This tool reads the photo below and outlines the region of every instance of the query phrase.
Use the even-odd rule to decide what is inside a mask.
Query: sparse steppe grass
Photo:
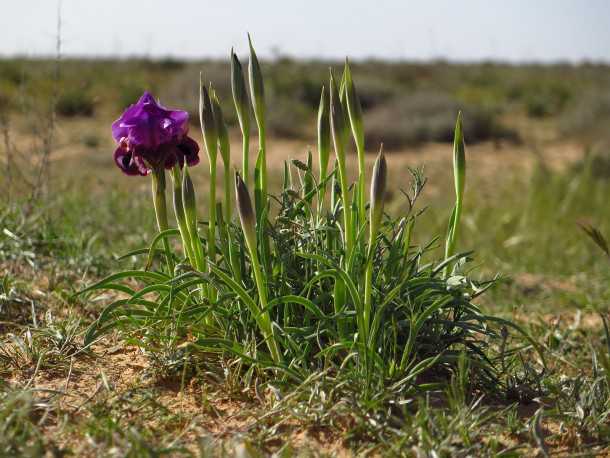
[[[593,309],[605,312],[609,291],[607,261],[577,227],[576,220],[587,219],[607,234],[608,208],[602,204],[609,187],[607,180],[596,178],[585,165],[565,168],[559,173],[537,168],[527,173],[471,178],[461,242],[467,248],[476,247],[475,257],[489,275],[498,272],[508,277],[483,297],[485,310],[513,318],[544,346],[548,372],[521,373],[531,392],[521,390],[523,398],[499,405],[489,399],[466,399],[456,378],[443,402],[434,398],[418,397],[398,423],[391,413],[364,414],[352,398],[333,398],[334,381],[323,374],[306,381],[288,396],[263,387],[242,393],[234,367],[183,354],[147,355],[114,333],[88,351],[82,348],[83,332],[96,314],[95,303],[84,308],[70,296],[83,285],[114,269],[113,254],[106,251],[108,233],[118,253],[144,245],[153,219],[144,203],[146,190],[120,190],[87,194],[76,191],[59,193],[24,219],[18,207],[3,210],[2,227],[15,236],[2,233],[0,240],[3,271],[1,376],[4,380],[0,409],[2,453],[38,456],[42,450],[66,449],[77,455],[132,456],[203,454],[202,450],[218,452],[221,442],[230,453],[248,443],[254,450],[275,451],[290,436],[295,453],[331,455],[369,450],[381,454],[417,454],[416,448],[443,456],[476,455],[528,455],[540,453],[541,443],[552,453],[593,455],[607,453],[608,417],[608,385],[599,361],[608,350],[602,321]],[[421,231],[435,233],[446,223],[447,203],[433,194],[423,202],[431,208],[421,219]],[[77,178],[70,188],[79,191]]]
[[[362,453],[425,456],[508,456],[553,453],[594,455],[608,452],[608,339],[602,318],[608,295],[607,261],[575,224],[586,220],[608,234],[607,183],[597,161],[578,161],[581,152],[564,154],[572,145],[558,142],[553,119],[575,115],[570,109],[578,90],[568,80],[594,91],[605,84],[606,68],[475,66],[358,64],[357,69],[367,127],[368,113],[386,110],[398,94],[425,95],[433,89],[443,93],[429,118],[395,145],[448,139],[453,128],[452,112],[459,105],[485,113],[481,125],[494,128],[472,139],[493,138],[468,150],[469,176],[459,250],[474,250],[475,269],[464,273],[475,281],[489,279],[498,272],[505,278],[474,302],[487,314],[511,319],[528,332],[546,360],[545,370],[530,341],[511,331],[487,348],[500,375],[495,386],[475,385],[469,376],[478,373],[476,350],[446,363],[445,381],[437,388],[403,397],[382,381],[367,395],[359,371],[340,373],[332,366],[321,369],[297,360],[300,382],[288,381],[265,369],[265,363],[246,359],[190,346],[192,326],[182,321],[127,320],[87,347],[92,322],[107,303],[127,297],[120,291],[82,298],[73,294],[117,269],[141,268],[144,260],[131,256],[117,261],[119,254],[150,245],[154,216],[146,204],[147,180],[121,180],[113,168],[106,125],[143,88],[160,90],[164,102],[193,104],[192,84],[198,63],[129,61],[125,62],[67,62],[64,68],[72,94],[93,108],[92,118],[62,118],[57,127],[47,196],[43,201],[25,202],[15,193],[3,208],[0,255],[3,277],[0,304],[1,341],[0,454],[41,455],[43,450],[80,456],[223,455],[251,449],[253,454],[279,451],[282,456]],[[422,146],[416,153],[388,157],[392,195],[387,207],[391,215],[403,215],[407,209],[399,189],[408,187],[409,167],[425,163],[430,182],[420,205],[429,207],[419,219],[413,244],[426,244],[434,235],[445,233],[451,197],[450,152],[447,145]],[[282,60],[266,67],[267,96],[275,116],[269,116],[268,132],[299,137],[313,120],[306,115],[318,101],[318,81],[327,64],[310,64],[306,73],[298,63]],[[33,64],[25,62],[0,76],[9,96],[12,141],[17,141],[26,170],[37,120],[44,117],[33,100],[11,96],[29,91],[44,98],[53,85],[22,70]],[[302,142],[271,142],[267,157],[271,194],[279,194],[282,178],[281,161],[288,156],[306,161]],[[226,64],[205,63],[206,74],[224,101],[230,100]],[[388,118],[405,125],[422,114],[389,110]],[[200,196],[207,187],[207,173],[200,168],[190,170]],[[526,146],[500,136],[498,126],[511,129],[526,124],[518,133]],[[443,256],[443,244],[437,241],[424,256],[431,261]],[[357,176],[357,160],[347,163],[349,176]],[[424,386],[436,380],[427,374],[414,384]],[[225,105],[226,121],[235,125],[231,110]],[[239,326],[227,325],[242,340]],[[250,151],[257,151],[257,138],[252,138]],[[142,284],[132,280],[127,286],[136,289]],[[292,347],[285,354],[299,355]]]

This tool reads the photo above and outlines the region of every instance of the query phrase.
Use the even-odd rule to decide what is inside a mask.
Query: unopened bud
[[[372,238],[375,236],[380,224],[383,213],[384,203],[387,185],[387,165],[385,157],[382,150],[381,150],[375,162],[372,177],[370,195],[370,221]]]
[[[228,132],[217,95],[214,93],[212,97],[213,116],[215,121],[216,130],[218,135],[218,142],[220,147],[220,151],[225,167],[229,167],[230,159],[230,144]]]
[[[462,119],[462,112],[460,111],[457,117],[454,135],[453,159],[456,195],[460,197],[463,195],[465,180],[466,159],[465,158],[465,146],[463,134]]]
[[[263,78],[259,63],[254,49],[252,43],[250,35],[248,33],[248,37],[250,52],[250,58],[248,71],[249,75],[249,79],[251,98],[255,116],[258,124],[260,126],[264,125],[265,111]]]
[[[324,85],[322,88],[318,113],[318,120],[317,124],[318,132],[318,149],[320,173],[320,181],[326,178],[329,156],[331,138],[329,114],[329,104]]]
[[[183,171],[182,182],[182,202],[184,209],[184,214],[190,231],[197,227],[197,221],[196,200],[194,187],[188,171],[188,167],[185,167]]]
[[[235,172],[235,189],[237,208],[241,223],[242,229],[250,250],[256,250],[256,243],[255,230],[256,220],[250,197],[248,190],[239,173]]]
[[[199,105],[200,117],[200,122],[206,148],[209,157],[211,161],[216,159],[218,135],[214,118],[213,108],[208,89],[206,87],[201,80],[201,75],[200,77],[200,101]]]
[[[342,104],[340,100],[337,85],[331,68],[330,73],[330,123],[333,140],[337,154],[343,154],[344,152],[347,141],[347,127],[345,121],[345,115]]]
[[[352,78],[348,60],[346,59],[344,72],[345,82],[345,95],[347,108],[352,131],[357,146],[359,150],[363,150],[364,146],[364,135],[361,104]]]
[[[248,135],[250,127],[250,114],[248,96],[245,83],[242,66],[237,56],[232,49],[231,52],[231,80],[233,100],[235,106],[240,127],[243,135]]]

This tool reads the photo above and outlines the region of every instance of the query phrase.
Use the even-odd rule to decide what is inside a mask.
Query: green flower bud
[[[237,208],[245,238],[251,252],[256,252],[256,231],[255,233],[256,220],[249,193],[247,187],[237,171],[235,174],[235,189]]]
[[[212,96],[212,103],[213,115],[218,136],[218,140],[220,148],[220,151],[225,167],[229,167],[230,159],[230,144],[228,132],[218,98],[215,91]]]
[[[185,167],[182,175],[182,202],[184,209],[184,214],[190,231],[197,227],[197,221],[196,200],[194,186],[188,171],[188,167]]]
[[[337,85],[331,68],[330,73],[330,122],[333,141],[335,145],[335,149],[338,154],[344,154],[345,147],[347,143],[348,132],[345,120],[345,114],[343,110],[343,106],[340,100]]]
[[[345,80],[345,95],[349,118],[354,138],[359,151],[364,149],[364,134],[361,104],[352,78],[348,60],[346,59],[344,72]]]
[[[265,111],[263,78],[259,63],[254,49],[252,43],[250,35],[248,33],[248,37],[250,52],[250,58],[248,70],[250,90],[253,108],[256,119],[259,126],[264,126]]]
[[[205,86],[201,80],[201,74],[200,76],[200,101],[199,106],[200,118],[200,122],[206,148],[210,161],[216,161],[218,134],[216,127],[216,123],[214,116],[213,108],[208,89]]]
[[[329,113],[329,105],[324,85],[322,88],[318,113],[317,127],[318,131],[318,149],[320,173],[320,182],[326,177],[328,166],[330,146],[331,139]]]
[[[231,48],[231,83],[233,99],[237,114],[241,130],[243,135],[248,135],[250,128],[250,116],[248,96],[243,73],[242,66],[237,56]]]
[[[459,110],[456,122],[454,137],[453,156],[454,174],[456,194],[461,201],[464,190],[466,168],[465,147],[462,124],[462,112]]]
[[[383,213],[384,203],[387,185],[387,165],[385,157],[382,150],[381,150],[375,162],[373,170],[370,194],[370,218],[371,240],[375,237],[380,224]]]

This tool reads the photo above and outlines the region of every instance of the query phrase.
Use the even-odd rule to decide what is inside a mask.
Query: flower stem
[[[167,209],[165,191],[166,184],[165,175],[165,170],[161,167],[153,168],[152,179],[152,188],[153,200],[157,224],[159,231],[163,231],[168,229]],[[173,259],[168,240],[164,236],[163,241],[167,265],[170,275],[174,270],[174,266]]]
[[[230,223],[232,215],[232,202],[231,195],[232,179],[230,165],[225,163],[223,172],[224,174],[224,186],[225,218],[225,222],[227,225]]]
[[[243,130],[242,135],[242,172],[246,185],[249,186],[251,185],[250,175],[249,168],[249,132]]]
[[[277,344],[269,313],[267,310],[268,302],[267,291],[256,249],[256,247],[250,247],[251,261],[257,287],[259,293],[261,310],[264,310],[261,314],[261,318],[264,327],[263,332],[267,341],[267,344],[274,362],[278,363],[282,360],[280,354]]]
[[[175,164],[172,170],[173,192],[173,198],[174,210],[180,233],[185,255],[192,266],[196,268],[196,258],[195,258],[187,223],[183,205],[182,190],[182,173],[179,165]]]
[[[216,157],[212,156],[210,158],[210,176],[209,199],[209,216],[208,239],[208,258],[212,263],[216,263],[216,183],[216,176],[217,170]],[[210,300],[215,300],[215,290],[211,289],[210,294]]]
[[[343,210],[344,229],[346,256],[346,261],[350,258],[353,250],[353,236],[351,216],[351,211],[349,199],[349,188],[347,180],[347,174],[345,156],[342,145],[337,145],[339,149],[337,156],[338,162],[339,177]]]

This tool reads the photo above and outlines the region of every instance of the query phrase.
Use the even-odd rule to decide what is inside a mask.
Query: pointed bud
[[[189,174],[188,167],[184,167],[182,179],[182,202],[184,209],[184,214],[190,231],[191,230],[197,227],[197,221],[196,200],[194,186]]]
[[[254,111],[255,117],[259,126],[263,126],[264,124],[265,111],[263,78],[259,63],[254,49],[252,43],[250,35],[248,33],[248,37],[250,52],[250,58],[248,71],[249,77],[249,81],[252,104]]]
[[[364,146],[364,134],[361,104],[352,78],[348,60],[346,59],[344,72],[345,82],[345,95],[347,108],[352,131],[357,146],[359,150],[363,150]]]
[[[374,165],[371,184],[370,197],[370,225],[372,237],[375,236],[380,224],[383,213],[384,203],[387,185],[387,165],[383,150],[380,151]]]
[[[326,177],[328,166],[331,137],[330,130],[329,108],[329,104],[325,88],[323,85],[321,93],[317,124],[318,132],[318,149],[320,173],[320,182]]]
[[[243,135],[248,135],[250,128],[250,113],[248,97],[243,72],[242,66],[237,56],[232,49],[231,52],[231,83],[233,99],[237,114],[241,130]]]
[[[333,140],[337,154],[344,154],[345,147],[347,142],[347,137],[348,133],[342,104],[339,98],[339,93],[332,69],[330,71],[330,123]]]
[[[454,137],[453,160],[456,194],[460,200],[464,190],[465,180],[466,159],[465,158],[465,146],[463,134],[462,119],[462,112],[459,110],[456,123]]]
[[[337,172],[332,175],[331,186],[330,207],[333,212],[341,194],[341,191]],[[338,169],[338,162],[339,161],[335,160],[334,168],[336,172]]]
[[[235,189],[237,208],[244,234],[250,250],[256,250],[256,236],[255,232],[256,220],[250,197],[248,190],[239,173],[235,172]]]
[[[217,147],[218,135],[215,122],[212,104],[208,90],[203,83],[200,76],[200,101],[199,106],[200,118],[200,122],[206,148],[210,161],[215,161],[217,152]]]
[[[216,93],[214,92],[212,96],[212,101],[213,115],[218,136],[218,142],[220,147],[220,151],[225,167],[229,167],[230,161],[230,144],[228,132],[218,98]]]

